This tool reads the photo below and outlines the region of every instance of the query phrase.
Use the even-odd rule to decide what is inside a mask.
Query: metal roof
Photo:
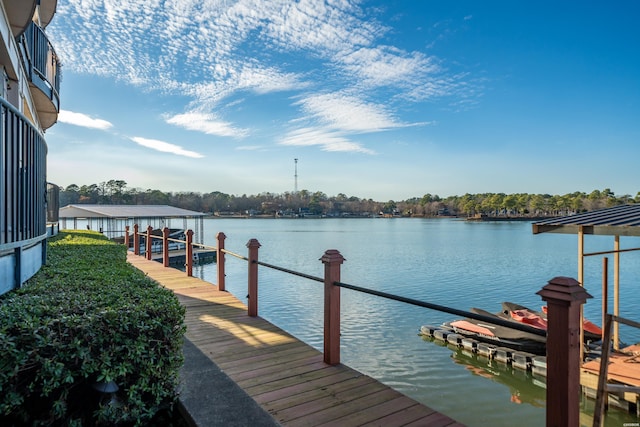
[[[205,213],[193,211],[166,205],[106,205],[80,204],[78,205],[67,205],[59,210],[59,218],[180,218],[199,217],[206,216]]]
[[[640,236],[640,204],[627,204],[569,216],[554,218],[538,222],[532,224],[532,230],[534,234],[549,232],[555,233],[576,234],[582,229],[584,234],[599,235],[636,236]]]

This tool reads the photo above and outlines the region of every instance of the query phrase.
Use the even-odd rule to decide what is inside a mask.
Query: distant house
[[[56,12],[57,0],[0,0],[0,71],[2,79],[0,86],[0,154],[0,295],[20,286],[38,271],[45,261],[47,230],[47,196],[56,197],[55,186],[48,186],[46,179],[46,164],[47,146],[43,132],[57,122],[59,110],[60,62],[44,30]],[[57,200],[52,200],[50,205],[57,207]]]

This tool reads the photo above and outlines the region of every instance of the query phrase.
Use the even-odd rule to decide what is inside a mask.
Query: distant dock
[[[194,264],[204,264],[216,262],[216,250],[211,250],[199,248],[193,248],[193,256]],[[186,263],[186,252],[183,248],[182,250],[173,250],[169,251],[169,265],[173,267],[184,266]],[[163,259],[163,252],[152,252],[152,260],[162,263]]]

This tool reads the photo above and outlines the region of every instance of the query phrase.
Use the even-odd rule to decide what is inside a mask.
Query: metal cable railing
[[[335,282],[334,285],[360,292],[380,297],[405,303],[447,313],[474,319],[489,323],[514,329],[542,336],[546,336],[546,331],[524,324],[514,322],[507,319],[496,318],[483,315],[436,304],[430,303],[415,299],[384,292],[361,287],[340,282]]]
[[[341,282],[334,282],[333,284],[342,288],[408,304],[476,320],[525,332],[544,337],[546,336],[546,331],[528,325],[497,317],[493,317],[419,300],[350,284]],[[261,261],[253,260],[251,262],[261,266],[309,280],[322,283],[324,282],[324,278],[311,275],[283,267]],[[242,260],[249,262],[249,257],[236,253],[226,249],[220,249],[221,252]],[[216,247],[200,244],[192,243],[193,246],[217,250]],[[168,241],[186,243],[186,241],[173,238],[167,238]],[[151,239],[158,239],[162,240],[163,236],[151,235]],[[140,236],[147,236],[144,233]]]
[[[527,325],[504,319],[493,317],[440,305],[419,300],[363,287],[341,282],[334,282],[333,284],[340,287],[367,294],[392,300],[433,310],[473,319],[530,333],[541,336],[546,337],[546,331]],[[318,277],[256,260],[256,264],[313,281],[324,282],[323,278]],[[248,258],[235,254],[234,256],[248,261]]]

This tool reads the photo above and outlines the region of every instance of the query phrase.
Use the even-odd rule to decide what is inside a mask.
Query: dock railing
[[[247,257],[225,249],[225,234],[221,232],[216,235],[217,247],[206,247],[216,251],[218,290],[225,291],[225,254],[247,262],[248,316],[258,316],[258,266],[265,267],[301,277],[324,284],[324,333],[323,356],[324,362],[330,365],[340,364],[340,292],[342,288],[421,307],[511,328],[546,337],[547,358],[546,415],[546,426],[578,427],[580,411],[580,389],[581,345],[580,341],[581,307],[590,296],[576,280],[566,277],[554,277],[537,293],[547,303],[548,330],[544,331],[527,325],[388,293],[341,282],[341,265],[346,261],[337,249],[327,249],[320,259],[324,266],[324,277],[318,277],[259,261],[259,249],[261,245],[257,239],[250,239],[246,245],[248,250]],[[168,238],[168,228],[164,227],[162,236],[152,236],[152,226],[147,226],[145,258],[151,259],[151,239],[162,239],[163,249],[163,266],[168,267],[168,242],[172,240],[185,243],[186,258],[185,269],[187,276],[193,276],[193,246],[203,246],[192,242],[193,230],[187,230],[185,241]],[[134,224],[133,248],[135,255],[140,255],[138,224]],[[129,246],[127,229],[125,244]]]

